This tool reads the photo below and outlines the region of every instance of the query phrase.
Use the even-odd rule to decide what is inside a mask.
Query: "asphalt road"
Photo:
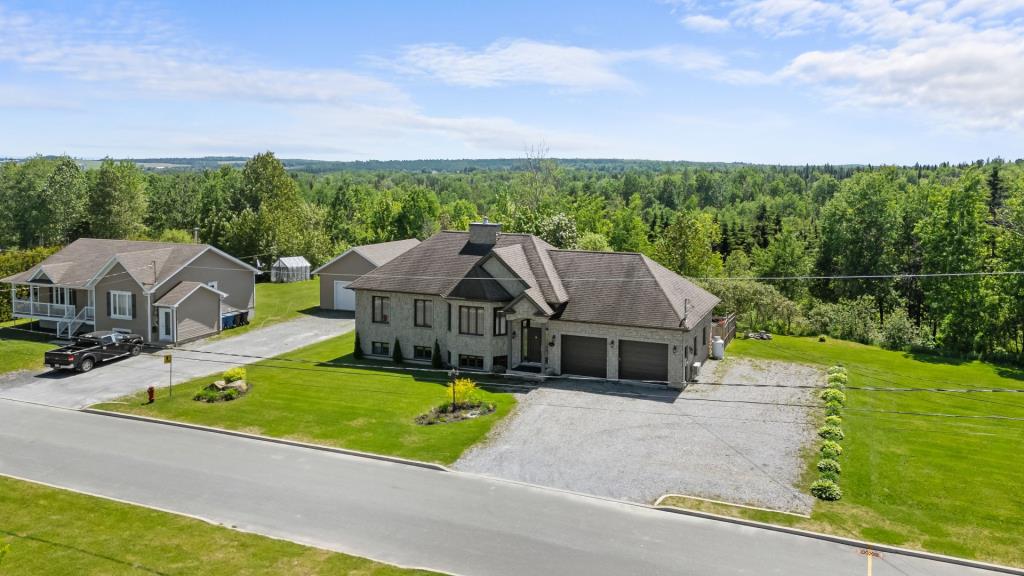
[[[168,367],[163,363],[162,352],[154,354],[145,354],[100,365],[88,373],[55,370],[23,371],[0,375],[0,398],[14,399],[70,408],[80,408],[118,398],[154,386],[159,387],[168,385]],[[273,356],[351,331],[354,326],[354,320],[337,317],[309,315],[222,339],[184,344],[181,348],[198,351],[192,352],[180,349],[170,349],[173,359],[173,382],[178,383],[222,371],[233,365],[253,363],[257,358],[216,355],[212,352],[240,353],[252,356]]]
[[[713,576],[744,574],[802,576],[863,576],[867,563],[855,548],[810,538],[656,511],[645,507],[456,472],[445,472],[170,426],[0,400],[0,473],[196,516],[240,529],[405,566],[413,566],[466,575],[573,574],[601,575],[670,574]],[[874,576],[931,576],[987,574],[978,570],[891,553],[874,560]]]

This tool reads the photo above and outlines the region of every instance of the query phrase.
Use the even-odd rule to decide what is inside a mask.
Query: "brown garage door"
[[[601,338],[567,335],[562,335],[561,340],[562,347],[561,356],[561,373],[605,378],[607,362],[607,343],[605,339]]]
[[[668,381],[667,371],[668,365],[667,344],[623,340],[619,340],[619,379]]]

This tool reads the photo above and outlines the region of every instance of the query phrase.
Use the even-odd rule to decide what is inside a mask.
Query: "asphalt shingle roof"
[[[0,282],[16,283],[27,282],[41,268],[46,277],[55,284],[72,287],[85,287],[110,259],[116,257],[129,275],[142,285],[148,288],[170,277],[188,262],[209,248],[206,244],[186,244],[138,241],[80,238],[26,271],[4,278]],[[154,262],[156,266],[155,275],[153,268]]]
[[[513,298],[481,265],[487,256],[496,257],[519,278],[529,285],[526,294],[544,308],[544,312],[562,320],[617,325],[690,330],[719,303],[717,297],[641,254],[634,253],[594,252],[556,249],[537,237],[523,234],[500,234],[494,246],[468,243],[469,233],[445,231],[431,237],[350,284],[355,289],[413,293],[492,301],[509,301]]]

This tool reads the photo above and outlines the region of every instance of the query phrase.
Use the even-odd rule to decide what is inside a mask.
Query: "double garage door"
[[[668,381],[668,355],[667,344],[622,340],[618,340],[619,379]],[[602,378],[607,378],[607,356],[609,347],[606,339],[571,335],[562,335],[561,372],[565,374],[581,375]]]

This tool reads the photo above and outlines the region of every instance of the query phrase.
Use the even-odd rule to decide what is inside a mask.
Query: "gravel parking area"
[[[702,378],[705,383],[691,385],[684,391],[609,383],[592,384],[579,381],[555,381],[521,395],[516,412],[495,429],[487,442],[468,451],[453,467],[459,470],[649,504],[667,492],[802,513],[810,512],[814,499],[796,487],[805,466],[800,452],[814,443],[815,429],[810,405],[815,402],[813,391],[794,385],[819,385],[825,376],[818,369],[797,364],[730,358],[722,363],[709,363]],[[710,383],[738,384],[773,384],[781,387],[730,386]]]

